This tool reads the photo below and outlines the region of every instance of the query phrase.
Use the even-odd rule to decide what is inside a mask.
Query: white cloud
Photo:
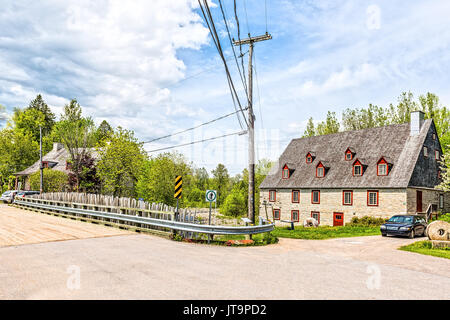
[[[67,1],[61,2],[48,0],[37,2],[10,1],[3,4],[0,14],[0,37],[4,45],[0,45],[2,52],[0,68],[11,71],[0,74],[0,99],[14,107],[18,100],[25,104],[39,92],[53,101],[49,104],[64,102],[76,97],[88,114],[97,119],[115,119],[118,124],[133,123],[133,119],[157,119],[161,121],[172,113],[158,111],[167,108],[172,94],[164,86],[183,78],[186,67],[183,61],[177,57],[177,50],[183,48],[198,49],[207,42],[208,32],[201,23],[201,18],[192,10],[197,2],[153,0],[121,1],[117,0],[89,1]],[[147,134],[142,126],[140,134]]]
[[[379,70],[376,66],[366,63],[365,63],[353,69],[349,68],[345,68],[337,72],[333,72],[322,82],[316,82],[312,80],[308,80],[301,86],[299,94],[303,95],[322,95],[327,93],[352,87],[357,87],[362,85],[367,82],[373,81],[371,82],[379,81],[381,75]]]

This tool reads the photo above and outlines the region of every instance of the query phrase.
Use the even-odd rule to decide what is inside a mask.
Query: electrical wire
[[[246,81],[245,71],[245,68],[243,59],[244,55],[242,51],[242,46],[240,36],[240,27],[239,20],[237,12],[237,7],[236,0],[234,0],[234,11],[237,28],[237,34],[239,43],[240,55],[242,67],[244,79],[246,83],[247,79]]]
[[[233,112],[222,116],[203,123],[193,127],[179,131],[175,133],[163,136],[150,140],[143,142],[143,144],[150,143],[167,138],[181,134],[186,132],[191,131],[206,125],[210,124],[228,117],[235,114],[240,110]]]
[[[181,144],[173,146],[161,148],[148,151],[147,152],[149,153],[166,150],[176,148],[190,145],[198,143],[201,143],[218,139],[230,136],[237,135],[242,135],[247,133],[247,130],[243,130],[243,131],[236,132],[219,136],[214,137],[206,139],[195,141],[183,144]]]
[[[241,69],[239,65],[234,47],[228,25],[226,14],[222,5],[222,1],[220,0],[219,0],[220,10],[221,8],[222,15],[226,29],[228,36],[229,41],[232,49],[236,64],[238,69],[239,75],[243,84],[243,86],[248,100],[248,91],[247,89],[246,78],[244,82],[244,78],[241,72]]]
[[[207,1],[203,0],[203,6],[200,0],[198,0],[199,5],[208,28],[212,37],[217,50],[218,50],[219,54],[222,59],[224,64],[227,77],[228,83],[233,99],[233,104],[237,103],[238,105],[247,127],[248,127],[248,123],[244,113],[238,96],[227,65],[222,49],[220,42],[209,7]],[[239,122],[242,129],[242,124],[241,124],[238,113],[236,113]],[[236,104],[235,109],[237,110]]]

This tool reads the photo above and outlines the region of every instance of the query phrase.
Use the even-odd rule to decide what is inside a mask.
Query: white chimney
[[[413,111],[411,112],[410,123],[410,136],[414,136],[419,134],[423,124],[424,120],[424,113],[421,111]]]
[[[62,149],[63,147],[64,149],[64,144],[60,143],[53,143],[53,151],[56,152]]]

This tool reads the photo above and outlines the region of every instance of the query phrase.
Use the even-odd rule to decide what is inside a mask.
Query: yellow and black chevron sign
[[[182,176],[176,176],[175,179],[174,197],[174,198],[179,199],[181,198],[182,194]]]

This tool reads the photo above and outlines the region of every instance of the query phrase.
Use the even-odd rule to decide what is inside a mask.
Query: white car
[[[0,202],[1,201],[8,203],[12,203],[14,199],[15,196],[19,190],[9,190],[5,192],[4,192],[0,198]]]

